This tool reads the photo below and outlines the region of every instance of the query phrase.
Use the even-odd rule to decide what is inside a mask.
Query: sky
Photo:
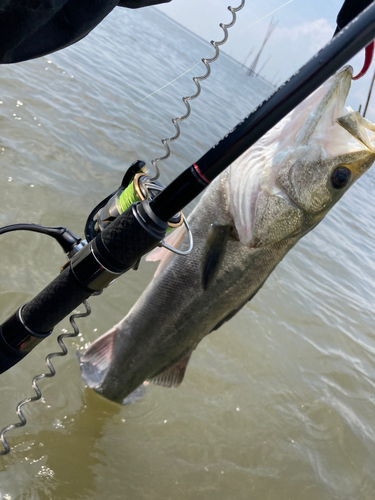
[[[277,84],[282,83],[296,71],[330,40],[336,27],[336,18],[344,0],[246,0],[244,8],[238,12],[236,24],[229,31],[229,40],[221,49],[237,60],[243,63],[252,49],[253,51],[248,60],[250,64],[260,48],[272,18],[277,24],[261,56],[257,68],[265,78]],[[173,0],[169,3],[157,6],[157,8],[207,41],[222,39],[223,33],[218,24],[231,22],[232,14],[227,10],[228,4],[235,8],[240,4],[241,0]],[[374,62],[365,77],[352,83],[352,88],[347,102],[353,109],[358,110],[360,104],[365,104],[375,67]],[[364,50],[351,61],[355,73],[360,72],[364,59]],[[375,122],[375,96],[369,107],[366,117]],[[203,58],[210,54],[202,54]]]

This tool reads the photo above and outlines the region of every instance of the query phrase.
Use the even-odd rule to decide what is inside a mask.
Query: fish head
[[[350,89],[352,68],[347,65],[298,106],[242,157],[242,162],[234,166],[228,182],[229,190],[230,208],[241,243],[251,247],[258,247],[288,238],[301,237],[318,224],[333,206],[359,177],[370,168],[375,159],[375,126],[357,112],[345,107],[345,102]],[[235,177],[242,174],[246,180],[241,188],[247,188],[241,194],[237,188],[238,199],[234,200],[233,191]]]

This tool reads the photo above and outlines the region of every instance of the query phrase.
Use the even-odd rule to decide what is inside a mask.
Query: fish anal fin
[[[188,363],[191,357],[192,351],[190,351],[186,354],[179,360],[162,372],[156,376],[148,380],[149,383],[160,386],[172,388],[176,388],[182,383]]]
[[[145,395],[146,391],[146,385],[148,385],[144,383],[137,388],[133,391],[123,400],[121,404],[124,405],[128,405],[136,403],[138,401]]]
[[[216,277],[220,269],[224,256],[227,244],[231,229],[230,225],[222,226],[215,222],[211,225],[203,253],[202,268],[202,286],[204,290],[207,290]]]

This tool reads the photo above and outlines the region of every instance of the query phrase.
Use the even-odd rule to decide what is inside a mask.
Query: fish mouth
[[[353,67],[348,65],[343,68],[337,75],[337,91],[338,97],[337,95],[338,106],[345,107],[346,102],[351,86],[352,79],[353,73]]]
[[[329,96],[333,101],[331,116],[332,121],[331,126],[326,128],[326,139],[322,141],[327,152],[332,155],[336,155],[339,149],[342,154],[348,154],[361,151],[370,155],[373,155],[375,151],[375,125],[363,117],[359,112],[355,111],[349,106],[345,107],[345,104],[350,88],[353,69],[351,66],[345,66],[336,76],[333,82],[331,92],[332,96]],[[337,106],[333,105],[336,98]]]
[[[353,73],[353,67],[349,65],[345,65],[341,70],[339,70],[336,74],[332,83],[333,90],[336,86],[336,89],[339,93],[339,98],[341,105],[345,105],[346,100],[351,86],[352,77]]]
[[[353,67],[346,65],[320,88],[326,91],[321,93],[319,102],[297,136],[296,144],[307,146],[314,140],[322,145],[329,157],[342,156],[356,152],[363,151],[371,155],[375,152],[375,125],[361,116],[359,112],[353,110],[350,106],[346,106],[346,102],[351,86]]]
[[[334,106],[334,110],[332,118],[336,121],[337,118],[342,115],[343,107],[346,111],[345,105],[351,86],[353,71],[352,66],[348,65],[342,68],[334,77],[332,84],[331,90],[333,99],[336,103],[336,106]]]
[[[229,209],[241,243],[250,247],[253,243],[254,230],[259,197],[262,192],[282,197],[287,203],[295,208],[299,208],[298,203],[293,199],[293,195],[286,193],[278,180],[279,166],[283,165],[289,153],[293,151],[297,152],[309,147],[316,142],[325,149],[329,156],[335,156],[344,149],[349,137],[346,131],[336,123],[337,119],[349,112],[344,106],[349,93],[353,71],[353,67],[346,65],[339,72],[332,76],[269,131],[231,166],[228,178],[228,191]],[[343,135],[338,142],[329,143],[328,136],[332,137],[338,129]],[[330,155],[329,148],[336,149]]]
[[[307,145],[311,140],[312,136],[323,143],[328,144],[329,140],[325,140],[332,130],[337,128],[336,121],[338,118],[352,111],[350,107],[348,110],[345,106],[350,89],[353,71],[352,67],[347,65],[323,84],[322,89],[325,93],[320,98],[320,100],[310,117],[307,121],[303,131],[303,137],[300,143]]]

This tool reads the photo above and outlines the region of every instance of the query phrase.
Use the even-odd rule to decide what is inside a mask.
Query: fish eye
[[[331,180],[333,187],[337,189],[341,189],[345,187],[349,182],[351,178],[351,172],[347,167],[343,166],[338,166],[333,172],[331,176]]]

